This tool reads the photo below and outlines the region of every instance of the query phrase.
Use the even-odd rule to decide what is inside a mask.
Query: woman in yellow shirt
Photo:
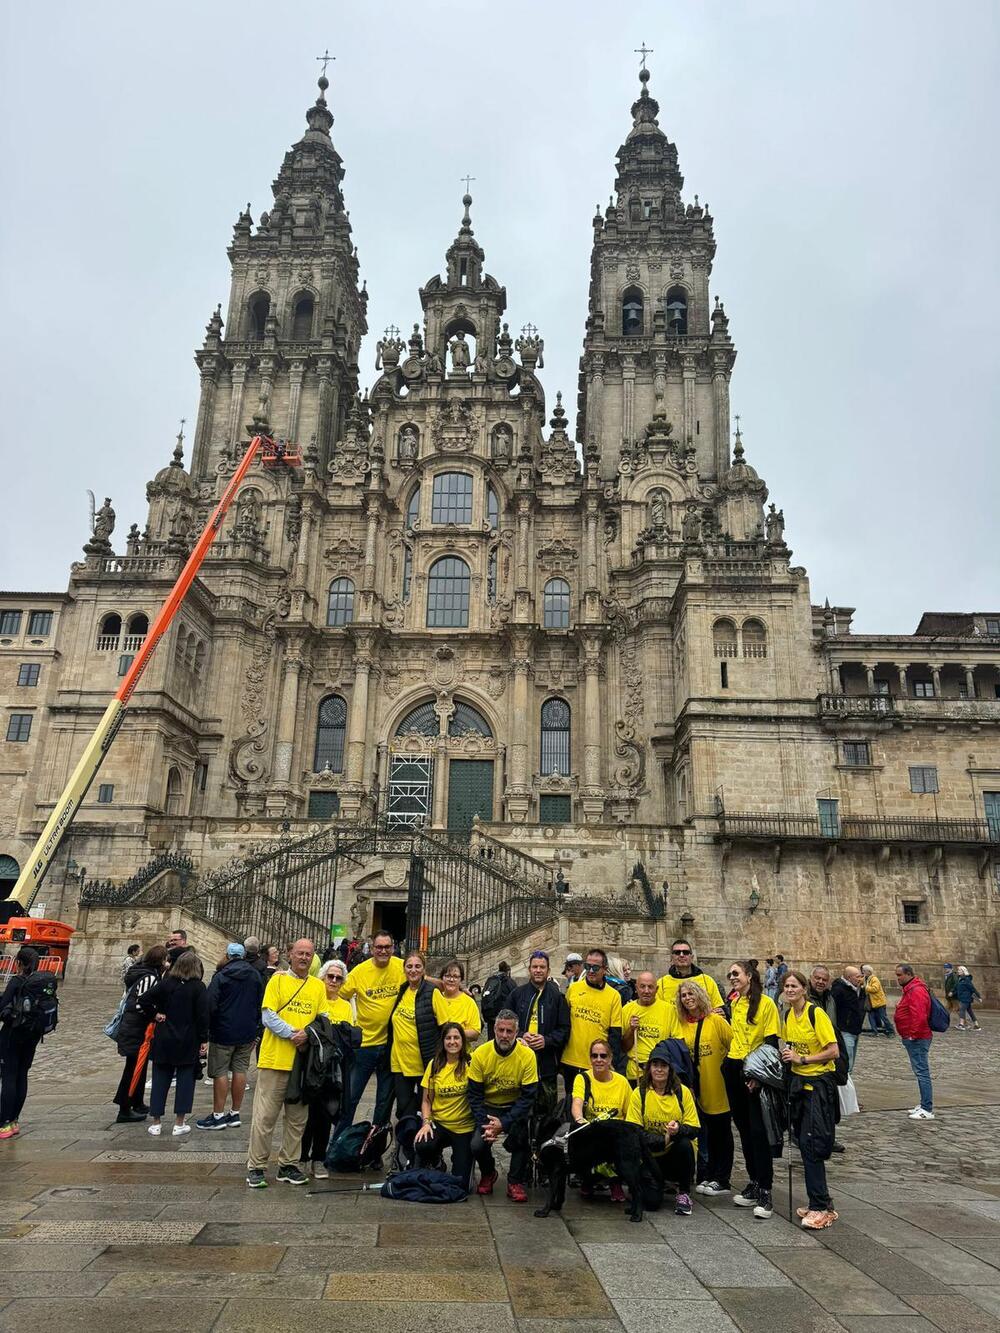
[[[311,1169],[314,1179],[328,1179],[328,1173],[324,1163],[328,1148],[333,1123],[324,1105],[318,1101],[309,1104],[309,1112],[300,1153],[301,1168],[307,1175]],[[324,983],[327,997],[325,1013],[333,1025],[342,1022],[354,1025],[354,1016],[350,1003],[340,997],[340,991],[347,974],[346,964],[336,959],[325,963],[319,968],[318,979]],[[346,1089],[349,1074],[349,1067],[345,1060],[341,1071]]]
[[[468,1097],[468,1071],[471,1058],[468,1048],[465,1030],[460,1022],[448,1021],[441,1028],[438,1050],[423,1074],[422,1126],[414,1138],[419,1166],[430,1166],[437,1162],[445,1148],[451,1149],[451,1172],[468,1188],[472,1166],[471,1144],[475,1123]]]
[[[778,1047],[779,1019],[777,1007],[772,999],[763,994],[761,980],[756,968],[748,962],[735,962],[727,972],[732,1038],[728,1055],[723,1062],[723,1076],[733,1121],[739,1134],[749,1182],[733,1200],[736,1206],[753,1208],[755,1218],[766,1219],[772,1216],[773,1157],[761,1110],[759,1086],[744,1078],[743,1061],[749,1053],[764,1043]]]
[[[811,1230],[825,1229],[837,1220],[826,1179],[826,1163],[832,1151],[839,1112],[839,1100],[834,1071],[839,1046],[833,1025],[824,1010],[808,1002],[808,986],[806,978],[800,971],[789,971],[782,980],[782,997],[788,1007],[781,1028],[781,1057],[792,1073],[789,1106],[791,1131],[798,1144],[802,1158],[809,1206],[797,1210],[803,1228]]]
[[[660,1043],[651,1053],[637,1087],[631,1094],[626,1118],[631,1123],[638,1125],[645,1131],[650,1149],[664,1180],[675,1182],[678,1190],[675,1205],[675,1214],[685,1217],[693,1212],[690,1194],[695,1172],[699,1118],[692,1093],[684,1085],[668,1061],[666,1043]]]
[[[416,1116],[421,1103],[421,1079],[438,1046],[439,1027],[444,1018],[440,994],[425,977],[425,961],[420,951],[411,951],[404,960],[405,983],[400,987],[389,1021],[390,1069],[393,1075],[397,1122],[408,1116]]]
[[[467,1041],[473,1047],[480,1038],[482,1026],[481,1016],[474,999],[462,989],[465,976],[463,965],[457,960],[451,960],[442,968],[439,1011],[445,1015],[447,1019],[458,1023],[463,1027]]]
[[[571,1091],[571,1119],[577,1127],[596,1119],[626,1119],[632,1090],[626,1078],[613,1070],[610,1044],[601,1037],[591,1043],[589,1050],[591,1069],[589,1075],[578,1073],[574,1079]],[[613,1202],[625,1202],[625,1193],[620,1182],[616,1177],[610,1183],[610,1196]],[[593,1197],[592,1177],[581,1178],[580,1192],[582,1197]]]
[[[730,1192],[734,1149],[730,1109],[722,1071],[723,1062],[730,1051],[733,1031],[723,1015],[715,1013],[711,997],[698,981],[686,980],[679,985],[675,996],[681,1035],[688,1046],[695,1069],[695,1098],[704,1134],[704,1154],[699,1156],[696,1171],[696,1192],[715,1196]]]

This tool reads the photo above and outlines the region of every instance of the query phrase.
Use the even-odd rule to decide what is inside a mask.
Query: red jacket
[[[902,994],[894,1012],[894,1022],[898,1033],[903,1039],[932,1038],[932,1033],[929,1023],[931,1004],[930,994],[924,981],[918,977],[914,977],[903,986]]]

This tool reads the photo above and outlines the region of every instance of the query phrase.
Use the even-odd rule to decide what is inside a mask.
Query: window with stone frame
[[[938,779],[938,772],[936,766],[909,766],[910,792],[916,794],[935,794],[939,792]]]
[[[562,824],[572,822],[572,801],[570,795],[554,794],[542,794],[539,799],[539,823],[544,824]]]
[[[7,636],[15,635],[19,633],[21,624],[22,614],[21,610],[5,610],[0,612],[0,635]]]
[[[334,694],[324,698],[319,705],[313,768],[315,772],[321,772],[328,768],[332,772],[338,773],[343,771],[346,739],[347,711],[346,701],[341,696]]]
[[[340,627],[352,623],[353,619],[354,600],[355,590],[352,580],[345,578],[337,578],[330,585],[328,597],[327,622],[327,627]]]
[[[26,663],[19,665],[18,677],[17,682],[18,686],[31,687],[37,686],[40,678],[40,665],[36,663]]]
[[[767,635],[765,627],[762,622],[756,619],[749,619],[743,622],[741,634],[743,658],[767,658]]]
[[[843,746],[843,762],[845,766],[854,767],[866,767],[871,765],[871,749],[868,741],[844,741]]]
[[[32,714],[13,713],[9,716],[6,737],[7,742],[26,743],[30,737],[32,722]]]
[[[545,628],[556,629],[567,629],[570,624],[570,602],[571,592],[569,583],[560,577],[549,580],[545,585],[543,595],[543,624]]]
[[[459,472],[438,473],[434,478],[432,490],[432,510],[431,521],[436,524],[469,524],[472,520],[473,479],[471,474]]]
[[[714,657],[719,658],[736,658],[739,652],[736,624],[726,617],[715,621],[712,628]]]
[[[97,803],[105,805],[109,805],[113,803],[114,797],[114,784],[105,783],[98,786]]]
[[[28,629],[28,636],[44,637],[50,634],[53,621],[53,613],[49,611],[32,611],[29,616]]]
[[[985,619],[985,631],[987,636],[1000,638],[1000,619],[990,618]]]
[[[340,801],[339,794],[335,792],[311,791],[308,797],[307,817],[316,820],[328,820],[336,818],[340,811]]]
[[[569,704],[561,698],[550,698],[543,703],[540,716],[540,771],[543,778],[553,775],[568,776],[571,770],[571,712]]]
[[[935,692],[933,680],[915,680],[913,684],[914,698],[922,698],[931,699],[935,697]]]
[[[469,566],[458,557],[448,556],[436,560],[428,572],[427,610],[426,623],[428,627],[468,628],[471,578]]]
[[[419,483],[412,492],[407,503],[406,518],[406,527],[410,529],[414,528],[418,524],[420,513],[420,508],[421,488]]]
[[[486,492],[487,521],[490,528],[495,530],[499,525],[499,503],[496,491],[492,486],[488,486]]]
[[[925,916],[925,903],[921,901],[903,901],[901,905],[902,911],[902,924],[907,925],[917,925],[924,924]]]

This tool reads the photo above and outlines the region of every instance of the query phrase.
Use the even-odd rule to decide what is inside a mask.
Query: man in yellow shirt
[[[308,1039],[305,1030],[315,1017],[326,1012],[327,998],[325,985],[309,973],[315,950],[311,940],[301,938],[289,948],[290,973],[277,972],[269,981],[263,997],[262,1018],[264,1030],[257,1061],[257,1084],[253,1104],[246,1182],[250,1188],[266,1188],[265,1169],[270,1155],[273,1130],[283,1112],[283,1128],[276,1179],[280,1182],[300,1186],[308,1181],[298,1165],[303,1134],[308,1118],[308,1103],[285,1103],[284,1098],[296,1051]]]
[[[354,1000],[357,1022],[363,1033],[362,1047],[353,1053],[348,1084],[335,1133],[350,1125],[372,1074],[376,1075],[376,1097],[372,1120],[376,1126],[389,1125],[394,1091],[394,1080],[390,1068],[388,1045],[388,1024],[401,987],[406,981],[403,961],[394,954],[394,940],[387,931],[379,931],[373,936],[371,957],[351,970],[341,990],[341,999]]]
[[[658,997],[671,1005],[676,1007],[676,992],[682,981],[694,979],[707,991],[716,1012],[723,1013],[723,999],[717,983],[694,962],[694,955],[691,943],[683,939],[676,939],[671,946],[671,965],[666,973],[659,980]]]
[[[473,1156],[481,1169],[477,1194],[491,1195],[498,1175],[492,1149],[500,1135],[506,1135],[504,1145],[511,1158],[508,1173],[507,1197],[516,1202],[526,1202],[530,1145],[529,1120],[538,1087],[537,1061],[534,1050],[518,1041],[518,1018],[510,1009],[502,1009],[494,1021],[494,1039],[477,1047],[472,1056],[468,1074],[468,1096],[476,1126],[471,1145]]]
[[[604,950],[597,948],[587,952],[582,979],[572,983],[565,994],[570,1013],[570,1035],[562,1055],[561,1065],[567,1097],[571,1095],[574,1078],[582,1071],[590,1071],[590,1048],[593,1041],[600,1039],[607,1041],[612,1051],[614,1069],[621,1073],[624,1062],[622,1050],[622,1007],[619,992],[607,982],[607,956]]]
[[[680,1035],[679,1021],[675,1008],[657,997],[657,980],[652,972],[644,971],[636,979],[637,999],[628,1002],[622,1010],[622,1049],[629,1055],[626,1075],[634,1088],[653,1048],[662,1040]]]

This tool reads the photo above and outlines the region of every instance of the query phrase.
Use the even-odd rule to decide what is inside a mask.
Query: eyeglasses
[[[591,1055],[591,1060],[608,1060],[611,1058],[609,1053],[605,1053],[596,1052]]]
[[[673,949],[672,951],[673,955],[679,956],[690,955],[692,951],[689,949]]]
[[[604,968],[604,964],[598,963],[593,964],[589,963],[585,964],[586,972],[601,972]]]
[[[743,974],[735,971],[731,971],[726,974],[727,979],[739,979]]]
[[[380,945],[376,944],[372,946],[374,952],[390,952],[393,946],[384,944]]]

